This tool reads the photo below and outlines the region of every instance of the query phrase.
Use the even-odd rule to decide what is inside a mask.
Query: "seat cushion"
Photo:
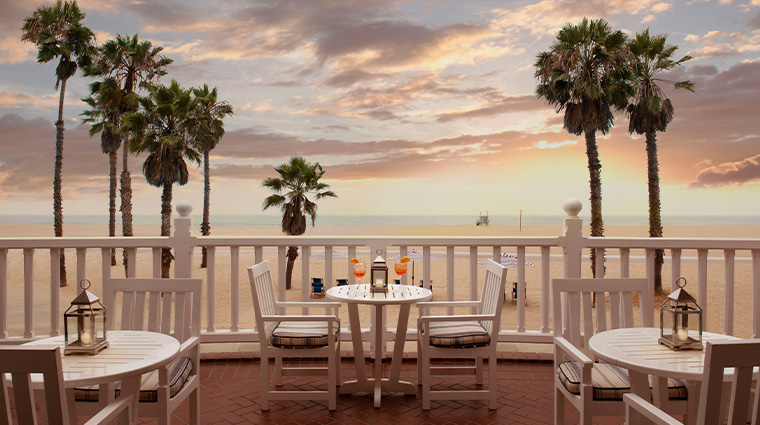
[[[623,394],[630,392],[630,382],[627,369],[607,363],[594,363],[592,371],[593,400],[622,400]],[[564,362],[558,367],[557,374],[564,387],[571,393],[580,395],[581,364],[574,362]],[[684,381],[676,379],[668,378],[668,392],[670,400],[685,400],[687,396],[687,389]]]
[[[328,327],[327,322],[316,321],[314,322],[306,321],[304,322],[280,322],[275,328],[272,333],[271,340],[271,344],[276,347],[283,348],[311,348],[322,347],[328,345]],[[340,325],[336,321],[332,334],[336,341]]]
[[[465,321],[461,322],[430,322],[430,346],[453,348],[466,348],[484,346],[489,345],[491,341],[490,335],[482,325],[477,321]]]
[[[193,363],[190,357],[181,357],[171,364],[169,370],[170,397],[174,397],[182,388],[187,381],[193,369]],[[159,371],[155,370],[141,376],[140,402],[156,402],[158,399],[157,391],[159,383]],[[76,401],[98,401],[98,385],[94,385],[85,387],[75,388],[74,391]],[[117,381],[115,385],[116,391],[116,396],[120,395],[121,381]]]

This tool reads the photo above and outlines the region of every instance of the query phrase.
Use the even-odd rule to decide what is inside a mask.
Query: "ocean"
[[[467,226],[474,225],[479,216],[473,215],[318,215],[316,225],[343,226]],[[719,216],[695,216],[662,216],[663,225],[724,225],[731,226],[760,225],[760,215],[756,216],[723,215]],[[561,225],[565,215],[490,215],[490,225],[502,225],[517,226],[521,224],[525,226],[546,225]],[[281,216],[265,214],[258,215],[211,215],[212,225],[259,226],[280,226]],[[0,215],[0,224],[53,224],[52,215]],[[648,225],[648,217],[644,215],[605,215],[604,220],[605,225]],[[64,222],[68,224],[108,224],[108,215],[64,215]],[[135,215],[133,224],[138,225],[160,225],[160,215]],[[191,217],[194,223],[201,223],[201,215],[192,214]],[[581,215],[586,224],[590,221],[590,217]],[[117,214],[117,222],[120,226],[120,216]]]

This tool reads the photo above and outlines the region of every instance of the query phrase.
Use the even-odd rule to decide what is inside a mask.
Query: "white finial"
[[[569,198],[563,203],[563,208],[567,215],[573,217],[577,217],[579,213],[582,209],[582,203],[578,200],[574,198]]]
[[[193,209],[191,204],[187,203],[178,203],[176,207],[177,212],[178,212],[181,217],[189,217]]]

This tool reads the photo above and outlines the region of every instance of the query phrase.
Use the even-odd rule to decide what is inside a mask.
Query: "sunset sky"
[[[262,201],[269,193],[260,186],[261,179],[275,175],[273,168],[295,154],[324,165],[324,179],[340,197],[319,202],[319,214],[353,214],[476,215],[487,210],[492,214],[561,214],[565,198],[579,198],[588,214],[588,173],[584,137],[571,135],[562,129],[562,116],[535,96],[534,61],[537,53],[549,49],[557,31],[567,22],[603,17],[614,27],[632,35],[647,28],[679,46],[676,56],[690,55],[694,57],[665,78],[694,81],[696,93],[666,89],[675,106],[675,117],[665,133],[658,134],[663,215],[757,215],[760,208],[760,0],[681,1],[631,0],[458,1],[454,0],[239,0],[197,1],[79,0],[99,45],[117,34],[134,34],[164,48],[164,53],[174,61],[162,83],[174,78],[187,87],[208,84],[234,107],[234,115],[224,121],[227,133],[212,154],[212,214],[261,214]],[[39,0],[0,0],[0,214],[52,214],[52,179],[58,95],[54,88],[56,63],[37,64],[35,45],[20,42],[23,19],[43,3]],[[108,214],[108,157],[100,151],[100,137],[90,138],[80,116],[91,80],[78,74],[67,85],[64,115],[66,121],[63,174],[64,214]],[[644,136],[629,135],[627,117],[618,113],[611,133],[597,136],[602,166],[603,213],[613,215],[647,213],[646,160]],[[136,214],[160,214],[160,189],[147,185],[141,171],[143,157],[131,157]],[[202,206],[202,169],[193,165],[189,184],[174,189],[174,202],[187,201],[200,213]]]

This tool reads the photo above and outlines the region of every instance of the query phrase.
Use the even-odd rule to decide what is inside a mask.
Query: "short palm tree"
[[[184,89],[173,79],[169,86],[159,85],[149,85],[149,95],[139,98],[140,110],[125,117],[125,125],[132,135],[129,146],[132,153],[147,153],[148,155],[143,165],[143,174],[150,185],[162,188],[161,209],[161,236],[171,236],[172,189],[174,184],[185,185],[189,179],[186,158],[200,165],[201,155],[195,150],[192,140],[196,104],[189,89]],[[162,278],[168,278],[171,262],[173,257],[169,248],[164,248],[162,252]]]
[[[197,101],[196,122],[198,126],[195,141],[198,148],[203,154],[204,174],[204,195],[203,216],[201,226],[201,235],[206,236],[210,235],[210,163],[210,151],[216,147],[225,131],[223,121],[224,117],[233,113],[232,107],[225,101],[218,101],[217,89],[209,90],[208,84],[204,84],[201,88],[192,89]],[[203,246],[201,268],[207,267],[207,251]]]
[[[80,11],[76,1],[71,2],[58,0],[54,6],[42,6],[35,10],[31,16],[24,19],[22,30],[22,40],[34,43],[38,49],[37,61],[44,64],[58,58],[56,73],[56,90],[60,87],[60,94],[58,116],[56,123],[55,165],[53,186],[54,222],[55,237],[63,236],[62,185],[62,172],[64,132],[63,107],[67,80],[74,76],[79,66],[84,67],[88,65],[93,50],[94,33],[87,27],[81,24],[86,15]],[[66,286],[66,275],[64,249],[60,249],[60,286]]]
[[[672,58],[678,47],[666,43],[666,35],[651,36],[648,29],[627,42],[632,55],[631,70],[636,93],[627,108],[627,114],[629,118],[629,133],[644,134],[646,139],[649,203],[649,237],[663,237],[659,183],[659,169],[657,153],[657,131],[664,131],[673,118],[674,110],[672,103],[658,84],[663,83],[671,85],[676,89],[684,89],[694,92],[694,84],[689,81],[674,81],[661,78],[658,74],[672,69],[686,61],[691,60],[691,56],[685,56],[678,60]],[[664,250],[656,250],[655,263],[655,293],[662,293],[662,270]]]
[[[310,163],[301,157],[295,156],[290,158],[289,162],[275,167],[275,171],[279,174],[279,178],[271,177],[264,180],[261,185],[275,193],[266,198],[263,204],[263,210],[279,206],[283,214],[281,227],[283,232],[289,235],[303,235],[306,230],[306,214],[311,217],[312,226],[314,226],[317,214],[317,204],[309,199],[308,195],[313,194],[315,200],[331,197],[337,197],[327,184],[319,181],[325,173],[319,163]],[[291,288],[293,266],[298,254],[298,247],[290,246],[287,253],[286,288]]]
[[[584,18],[578,25],[568,24],[557,33],[557,38],[549,51],[538,53],[535,65],[535,74],[538,84],[536,91],[539,98],[543,98],[559,112],[564,109],[564,128],[571,134],[585,136],[590,182],[591,226],[591,236],[604,236],[604,229],[602,215],[601,167],[596,139],[596,131],[606,134],[614,123],[613,109],[622,110],[627,106],[627,99],[631,91],[626,78],[626,35],[621,31],[613,31],[604,19],[590,20]],[[595,274],[595,252],[591,250],[592,270]]]
[[[115,204],[117,180],[117,153],[121,143],[121,121],[122,111],[127,103],[125,94],[115,79],[111,77],[107,77],[100,81],[93,82],[90,86],[91,96],[82,100],[92,108],[81,113],[85,117],[82,122],[92,124],[89,131],[90,137],[101,132],[101,150],[109,156],[109,236],[115,236],[115,217],[116,209]],[[116,265],[115,249],[111,251],[111,266]]]
[[[117,35],[115,39],[106,41],[98,50],[98,56],[93,65],[86,70],[86,75],[95,76],[103,76],[112,78],[120,84],[123,92],[120,97],[127,100],[138,88],[143,87],[155,79],[166,74],[165,68],[174,61],[160,54],[162,47],[153,47],[150,41],[139,41],[137,33],[134,37]],[[122,232],[123,236],[133,236],[132,219],[132,203],[131,176],[128,165],[128,143],[124,142],[123,146],[122,171],[120,178],[121,196]],[[136,103],[124,104],[119,112],[120,117],[137,109]],[[128,267],[128,256],[125,249],[123,260],[125,273]],[[114,187],[112,195],[116,196]],[[115,216],[112,220],[115,227]]]

